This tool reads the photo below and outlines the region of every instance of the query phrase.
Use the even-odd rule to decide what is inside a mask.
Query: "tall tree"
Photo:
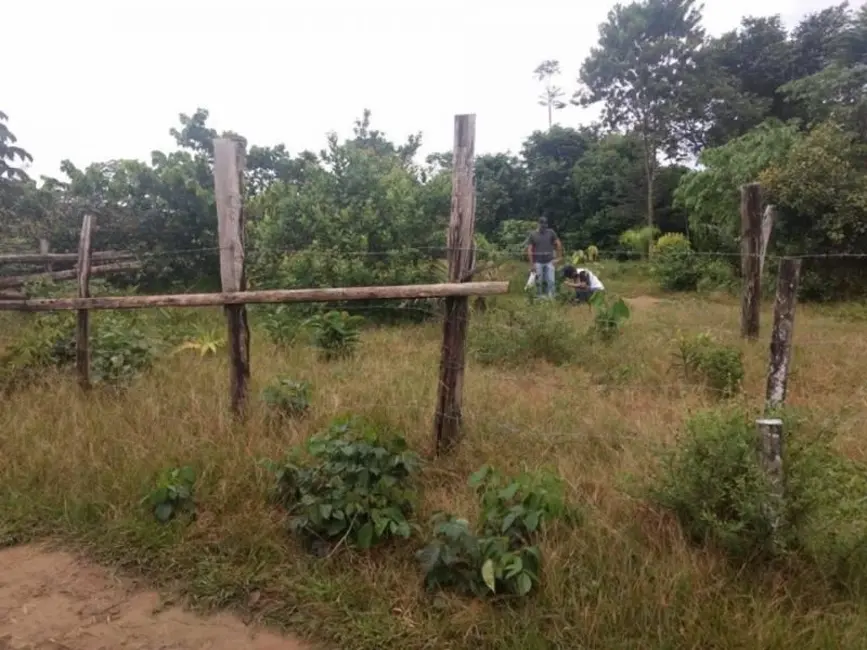
[[[646,183],[646,218],[649,225],[654,225],[654,184],[659,166],[658,157],[661,153],[676,160],[696,145],[704,118],[702,110],[710,90],[710,78],[699,79],[699,57],[705,34],[700,25],[701,13],[694,0],[645,0],[625,5],[618,5],[610,11],[606,22],[599,26],[599,42],[582,66],[580,77],[583,86],[573,100],[583,105],[603,103],[603,120],[611,129],[636,132],[641,136]]]
[[[16,145],[17,139],[6,124],[8,117],[4,112],[0,111],[0,181],[28,181],[28,176],[22,168],[14,165],[31,162],[33,157],[24,149]]]
[[[561,73],[559,61],[555,60],[544,60],[534,71],[534,75],[536,79],[544,84],[544,92],[539,96],[538,103],[540,106],[547,107],[549,130],[553,125],[553,111],[565,108],[567,104],[562,99],[564,95],[564,91],[559,87],[553,83],[554,78],[558,77]]]

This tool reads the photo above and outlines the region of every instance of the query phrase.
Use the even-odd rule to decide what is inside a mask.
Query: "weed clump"
[[[743,357],[742,353],[738,348],[717,342],[709,334],[704,333],[692,336],[680,336],[678,343],[678,357],[687,380],[701,382],[716,395],[723,398],[731,398],[740,391],[744,376]]]

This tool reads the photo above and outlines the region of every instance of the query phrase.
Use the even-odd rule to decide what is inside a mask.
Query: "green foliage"
[[[75,362],[74,338],[75,334],[75,320],[70,314],[53,313],[35,317],[31,320],[22,337],[8,346],[0,359],[0,384],[7,389],[36,380],[46,368],[67,366]]]
[[[619,239],[619,244],[628,250],[642,257],[648,256],[655,239],[659,235],[659,230],[654,227],[643,227],[628,230],[620,234]]]
[[[518,366],[538,360],[544,360],[556,365],[568,363],[574,360],[586,343],[565,310],[553,301],[536,301],[524,306],[495,307],[476,320],[470,331],[469,347],[472,355],[480,362],[486,364],[500,364],[508,366]]]
[[[147,338],[140,329],[126,319],[109,313],[101,320],[95,322],[91,335],[91,378],[94,383],[119,384],[127,383],[144,371],[150,368],[155,358],[155,350]]]
[[[594,321],[593,332],[604,341],[610,341],[620,333],[622,325],[629,319],[630,315],[629,307],[622,298],[609,297],[604,291],[598,291],[593,294],[590,300],[594,313]]]
[[[429,589],[452,589],[479,597],[501,594],[524,596],[540,583],[541,551],[534,543],[546,523],[568,514],[564,499],[563,481],[551,474],[523,474],[517,477],[505,477],[489,466],[484,466],[470,477],[470,484],[479,495],[481,510],[478,535],[474,534],[467,521],[444,513],[437,513],[432,520],[433,538],[417,555],[423,571],[425,586]]]
[[[257,321],[262,327],[272,342],[280,346],[289,346],[296,342],[304,328],[304,319],[300,310],[296,305],[284,305],[268,306],[257,310]]]
[[[738,238],[740,234],[739,189],[741,185],[755,181],[763,171],[785,159],[790,149],[800,138],[797,125],[772,120],[762,124],[753,130],[718,147],[704,150],[699,159],[704,168],[684,175],[674,195],[676,205],[683,207],[689,213],[690,235],[700,250],[738,253]]]
[[[687,380],[703,382],[713,393],[722,398],[730,398],[740,391],[744,376],[743,355],[740,349],[717,342],[707,332],[692,336],[680,336],[678,343],[678,358],[683,368]]]
[[[157,478],[155,488],[143,499],[152,509],[155,517],[160,523],[165,523],[181,513],[192,513],[195,505],[193,499],[196,476],[194,469],[188,466],[178,468],[164,469]]]
[[[410,479],[418,467],[418,457],[408,449],[402,437],[388,435],[373,424],[352,418],[334,422],[327,431],[310,439],[305,447],[309,458],[304,459],[299,449],[295,449],[283,463],[266,463],[275,474],[277,499],[291,514],[290,530],[310,540],[333,542],[345,540],[359,548],[365,549],[393,537],[408,538],[412,532],[408,518],[413,510],[415,498]]]
[[[363,321],[363,317],[350,315],[346,312],[330,311],[314,316],[307,321],[307,325],[312,329],[315,344],[320,350],[321,356],[326,360],[342,359],[352,356],[355,352],[360,340],[360,328]]]
[[[209,329],[200,331],[192,337],[188,338],[175,348],[174,354],[181,353],[187,351],[192,351],[197,353],[202,357],[209,355],[215,355],[219,349],[226,345],[225,335],[213,329]]]
[[[662,289],[670,291],[688,291],[696,289],[700,276],[700,268],[688,239],[680,233],[667,233],[659,238],[653,248],[653,272]]]
[[[575,251],[571,257],[571,263],[576,266],[585,263],[588,259],[586,252],[580,249]]]
[[[517,251],[526,245],[528,236],[537,226],[537,223],[531,220],[519,220],[511,219],[500,222],[496,238],[499,244],[506,249]]]
[[[297,417],[305,414],[310,410],[311,390],[310,382],[298,381],[285,377],[279,377],[264,388],[262,392],[262,400],[268,407],[282,415],[289,417]]]
[[[696,260],[699,272],[699,278],[696,284],[696,289],[701,292],[722,291],[733,291],[737,285],[737,279],[734,274],[734,270],[731,263],[708,256],[704,258]],[[766,267],[769,266],[766,260]],[[765,275],[769,277],[767,273]]]
[[[591,245],[586,248],[585,252],[588,262],[597,262],[599,255],[599,249],[595,245]]]
[[[766,506],[772,502],[771,486],[758,464],[756,431],[742,413],[712,411],[697,415],[687,422],[686,430],[675,447],[664,455],[662,469],[651,492],[651,499],[675,514],[687,536],[696,543],[711,543],[737,559],[744,559],[773,552],[773,528]]]

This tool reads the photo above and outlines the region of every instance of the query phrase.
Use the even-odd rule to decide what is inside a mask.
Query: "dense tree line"
[[[778,16],[744,18],[737,29],[714,38],[705,34],[695,0],[642,0],[616,6],[599,29],[599,40],[577,74],[572,104],[601,106],[601,123],[578,127],[560,126],[569,114],[559,61],[543,61],[533,73],[544,87],[538,100],[547,112],[549,129],[528,135],[519,153],[484,154],[476,159],[477,227],[480,239],[504,249],[521,245],[530,221],[544,214],[570,247],[619,248],[623,231],[645,227],[688,235],[692,250],[736,252],[739,184],[760,180],[779,215],[771,251],[803,254],[867,253],[867,175],[863,164],[867,132],[867,7],[855,11],[843,4],[807,16],[788,32]],[[370,113],[365,111],[346,140],[329,135],[322,151],[291,154],[287,146],[247,146],[247,196],[253,281],[262,286],[422,281],[436,277],[449,208],[451,153],[435,154],[419,161],[420,134],[397,144],[372,127]],[[152,261],[139,281],[151,285],[208,283],[215,280],[216,225],[212,175],[212,139],[219,134],[244,139],[239,133],[217,133],[208,123],[208,111],[200,108],[171,129],[177,150],[153,153],[150,160],[111,160],[78,168],[69,160],[61,164],[65,179],[30,180],[21,168],[30,156],[15,140],[6,115],[0,113],[0,227],[4,246],[33,250],[37,239],[48,238],[55,250],[75,249],[81,210],[92,210],[98,218],[95,247],[146,252]],[[817,283],[840,270],[817,264],[809,269]],[[852,266],[840,291],[865,286]],[[684,165],[697,157],[697,170]]]

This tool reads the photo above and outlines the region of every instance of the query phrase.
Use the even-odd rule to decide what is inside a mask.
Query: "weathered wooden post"
[[[449,282],[456,283],[470,280],[473,272],[474,252],[475,189],[474,176],[475,114],[455,116],[454,129],[453,180],[451,212],[448,236],[448,268]],[[435,446],[437,454],[449,451],[458,443],[461,434],[462,414],[462,394],[469,309],[467,297],[450,297],[445,299],[445,314],[435,422]]]
[[[762,226],[761,230],[762,234],[761,245],[759,271],[760,278],[763,277],[763,272],[765,260],[770,238],[776,218],[776,210],[774,206],[769,205],[765,208],[762,220]]]
[[[91,260],[92,246],[91,241],[93,218],[91,214],[85,214],[83,218],[78,251],[77,272],[78,298],[90,298],[89,283],[91,271]],[[79,382],[82,388],[86,389],[90,388],[89,309],[80,309],[77,313],[76,344],[76,363]]]
[[[750,183],[741,187],[741,264],[743,280],[741,327],[741,336],[753,340],[758,338],[760,326],[761,288],[760,260],[762,229],[762,199],[761,188],[758,183]]]
[[[801,264],[800,259],[784,258],[780,263],[774,308],[774,320],[770,346],[770,354],[766,393],[766,410],[771,411],[782,405],[785,400],[793,340],[794,320]]]
[[[783,461],[783,423],[781,419],[773,418],[756,419],[756,423],[760,444],[760,463],[770,483],[772,499],[770,503],[766,504],[767,511],[774,530],[778,529],[782,511],[785,487]]]
[[[245,221],[243,209],[242,178],[245,161],[241,145],[237,140],[226,138],[214,139],[214,164],[215,194],[217,207],[222,291],[227,294],[246,290],[246,278],[244,265]],[[228,329],[228,344],[230,364],[230,399],[232,412],[239,415],[243,410],[246,398],[248,380],[250,375],[250,335],[246,307],[243,303],[225,306]]]

